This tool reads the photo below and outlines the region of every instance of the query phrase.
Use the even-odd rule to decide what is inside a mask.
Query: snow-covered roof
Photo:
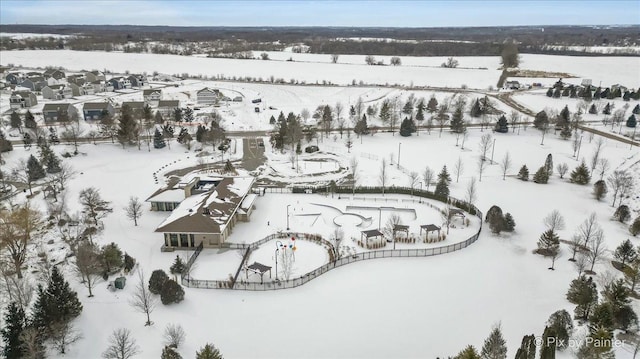
[[[162,191],[158,192],[147,199],[147,201],[154,202],[170,202],[179,203],[185,199],[185,194],[183,189],[179,188],[170,188]]]
[[[254,177],[224,177],[214,189],[207,192],[190,196],[183,200],[173,211],[170,216],[161,223],[156,230],[156,232],[182,233],[221,233],[224,229],[240,205],[245,199],[254,181]],[[168,190],[158,194],[169,192]]]
[[[257,197],[257,195],[252,193],[253,194],[248,194],[243,201],[240,206],[241,209],[248,209],[252,206],[255,201],[255,200]]]

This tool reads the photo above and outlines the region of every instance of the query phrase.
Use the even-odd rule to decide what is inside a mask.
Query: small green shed
[[[115,288],[120,289],[124,289],[126,282],[126,278],[124,277],[119,277],[115,279],[114,284]]]

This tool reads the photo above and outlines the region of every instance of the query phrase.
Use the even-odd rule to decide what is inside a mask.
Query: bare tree
[[[581,241],[583,246],[587,247],[598,231],[601,231],[601,228],[597,221],[597,217],[595,211],[579,226],[577,230],[577,234]]]
[[[631,187],[633,179],[627,171],[623,170],[616,170],[607,178],[607,182],[609,186],[613,193],[613,200],[612,207],[614,207],[619,194],[620,194],[620,199],[622,199],[622,193],[626,192],[626,188]]]
[[[519,112],[515,110],[512,110],[509,117],[511,124],[512,128],[512,132],[515,132],[516,128],[518,129],[518,133],[519,135],[519,130],[521,118],[521,116]]]
[[[472,176],[467,186],[466,195],[466,200],[470,207],[475,201],[477,195],[477,191],[476,178]]]
[[[9,211],[0,212],[0,249],[6,249],[13,264],[18,278],[22,278],[22,273],[21,268],[27,259],[28,251],[28,246],[32,240],[32,233],[39,229],[41,225],[41,215],[38,211],[31,208],[28,201],[22,206],[14,208]]]
[[[331,62],[335,64],[336,63],[338,62],[339,56],[338,54],[332,54],[331,57]]]
[[[501,162],[501,168],[503,172],[503,180],[505,180],[507,171],[510,169],[512,164],[509,152],[507,152],[504,156]]]
[[[479,181],[480,183],[482,179],[482,175],[486,165],[484,158],[480,157],[479,158],[478,163]]]
[[[430,169],[427,165],[423,171],[422,177],[424,181],[426,188],[427,192],[429,189],[429,187],[433,179],[434,175],[434,173],[432,169]]]
[[[558,210],[554,210],[546,216],[543,221],[543,222],[547,227],[547,229],[556,232],[565,228],[565,223],[564,218],[560,213]]]
[[[67,163],[63,162],[60,167],[60,171],[51,175],[53,179],[59,186],[59,190],[64,190],[66,185],[68,181],[75,177],[76,173],[72,166]]]
[[[335,254],[335,260],[339,260],[342,256],[342,252],[340,248],[341,243],[344,238],[344,232],[342,228],[336,227],[333,232],[332,237],[335,242],[334,250]]]
[[[461,157],[460,156],[456,162],[455,161],[454,168],[454,172],[456,176],[456,182],[457,184],[459,180],[459,176],[463,173],[464,169],[464,165],[461,159]]]
[[[96,226],[98,225],[98,220],[105,217],[111,210],[109,206],[110,202],[106,201],[102,198],[98,189],[94,187],[91,187],[84,189],[80,192],[79,197],[80,204],[85,208],[89,217],[92,218]]]
[[[311,116],[309,110],[307,108],[303,108],[301,112],[301,116],[306,124],[307,121],[310,117]]]
[[[491,134],[486,134],[481,137],[481,139],[479,145],[479,149],[481,154],[481,158],[483,162],[484,160],[485,162],[487,153],[492,144],[493,140],[493,138]]]
[[[67,347],[81,339],[82,339],[82,335],[74,327],[72,322],[64,320],[65,321],[60,321],[50,324],[51,328],[51,339],[54,346],[60,354],[65,354]]]
[[[27,184],[29,191],[30,195],[33,195],[32,189],[32,185],[35,181],[30,173],[29,167],[26,160],[20,159],[15,167],[11,169],[10,177],[13,181],[20,182]]]
[[[583,243],[582,237],[578,234],[574,234],[569,242],[569,246],[570,246],[572,252],[572,256],[569,260],[569,261],[573,261],[577,260],[575,258],[578,253],[584,248]]]
[[[146,285],[146,280],[143,271],[139,269],[138,274],[139,282],[133,294],[130,304],[138,311],[142,313],[146,314],[147,320],[144,326],[149,326],[153,324],[150,319],[150,314],[154,309],[157,303],[157,299],[151,293]]]
[[[577,272],[578,270],[578,278],[580,278],[582,274],[585,270],[588,263],[588,259],[586,255],[582,254],[581,254],[575,259],[574,260],[574,264],[576,267]]]
[[[165,328],[164,334],[165,344],[166,345],[174,348],[178,348],[184,341],[186,335],[182,326],[178,324],[168,324]]]
[[[38,359],[45,358],[45,349],[42,343],[42,339],[41,334],[37,328],[33,327],[28,327],[21,332],[19,337],[22,344],[21,347],[23,356],[20,358],[27,359]]]
[[[385,191],[385,189],[388,178],[387,167],[387,163],[385,158],[383,156],[378,179],[380,184],[382,188],[382,194],[384,197]]]
[[[595,142],[595,146],[592,157],[591,158],[591,171],[593,172],[600,158],[601,152],[602,152],[602,148],[605,142],[603,138],[599,136]]]
[[[414,189],[417,184],[418,184],[419,180],[420,177],[418,173],[414,171],[411,171],[409,175],[409,182],[411,189],[411,195],[413,196]]]
[[[562,163],[557,165],[556,169],[561,179],[567,173],[569,168],[567,164],[566,163]]]
[[[140,198],[134,197],[130,197],[127,207],[125,208],[127,215],[128,218],[134,221],[134,225],[137,226],[137,221],[142,215],[142,204],[139,199]]]
[[[447,113],[448,109],[448,105],[445,103],[443,103],[439,105],[437,114],[435,115],[435,119],[438,123],[440,128],[439,137],[441,137],[445,125],[449,120],[449,116]]]
[[[461,139],[462,137],[461,149],[464,150],[465,148],[465,143],[469,136],[469,131],[465,128],[463,132],[462,131]]]
[[[600,174],[600,180],[602,180],[606,171],[610,168],[610,163],[608,159],[606,158],[600,158],[596,167],[597,172]]]
[[[606,248],[604,244],[604,235],[602,229],[595,232],[592,240],[589,245],[589,251],[587,255],[588,259],[590,263],[590,268],[589,270],[592,274],[595,264],[603,258],[606,251]]]
[[[350,158],[350,170],[352,178],[352,194],[355,194],[355,189],[358,178],[359,177],[358,172],[358,167],[359,163],[357,158],[358,157],[354,156]]]
[[[124,328],[114,330],[109,339],[109,345],[106,350],[101,356],[105,359],[128,359],[140,353],[140,349],[135,340],[128,329]]]
[[[447,235],[449,234],[449,230],[452,222],[453,214],[451,210],[451,206],[447,203],[444,208],[440,211],[441,216],[443,225],[446,226],[447,230]]]
[[[389,217],[385,226],[382,230],[383,233],[386,238],[395,242],[395,233],[394,229],[396,225],[400,225],[402,223],[401,219],[399,215],[394,213]]]
[[[334,110],[337,122],[340,123],[341,123],[342,115],[344,109],[344,105],[340,102],[337,102],[335,105]]]
[[[89,293],[89,297],[93,297],[92,290],[97,282],[102,279],[102,273],[105,271],[101,264],[100,255],[99,251],[96,245],[89,241],[82,241],[78,246],[76,252],[76,256],[75,270],[82,282],[88,289]]]

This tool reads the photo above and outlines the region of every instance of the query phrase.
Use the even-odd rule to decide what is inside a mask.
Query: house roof
[[[109,103],[107,102],[96,102],[92,103],[88,102],[83,104],[83,110],[107,110],[109,106]]]
[[[68,111],[69,109],[72,105],[68,103],[47,103],[49,104],[45,104],[42,111],[47,112]]]
[[[433,224],[427,224],[425,225],[420,225],[420,228],[425,230],[429,232],[432,231],[439,231],[440,229],[441,228]]]
[[[249,191],[254,182],[254,177],[225,177],[220,181],[216,187],[207,192],[190,196],[183,200],[163,222],[157,227],[156,232],[184,233],[219,233],[223,232],[232,216],[236,211]]]
[[[12,93],[12,95],[16,95],[20,96],[24,98],[24,97],[35,96],[31,91],[16,91]]]
[[[211,88],[206,87],[202,89],[198,91],[197,90],[197,94],[203,93],[204,92],[219,93],[219,90],[215,89],[211,89]]]
[[[179,107],[179,100],[160,100],[158,103],[158,107],[162,107],[175,108]]]
[[[24,81],[28,80],[34,83],[45,81],[44,77],[40,76],[33,76],[29,77]]]
[[[138,109],[143,109],[145,105],[144,102],[140,101],[131,101],[127,102],[122,102],[122,105],[120,106],[124,106],[126,105],[135,110]]]
[[[143,91],[143,96],[147,96],[157,92],[157,93],[161,94],[162,90],[160,89],[146,89],[144,90]]]
[[[383,236],[383,233],[376,229],[372,230],[369,230],[361,231],[367,238],[379,236]]]
[[[45,87],[48,87],[53,90],[56,90],[64,88],[66,86],[63,84],[59,84],[55,85],[49,85]]]

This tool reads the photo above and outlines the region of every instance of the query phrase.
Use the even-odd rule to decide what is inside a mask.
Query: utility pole
[[[399,142],[398,151],[397,167],[399,170],[400,162],[400,156],[401,146],[401,142]]]
[[[582,138],[584,136],[581,136],[580,139],[578,146],[577,154],[576,156],[576,160],[579,161],[579,154],[581,146]]]
[[[495,146],[496,139],[494,138],[492,149],[491,163],[493,163],[494,154]]]

